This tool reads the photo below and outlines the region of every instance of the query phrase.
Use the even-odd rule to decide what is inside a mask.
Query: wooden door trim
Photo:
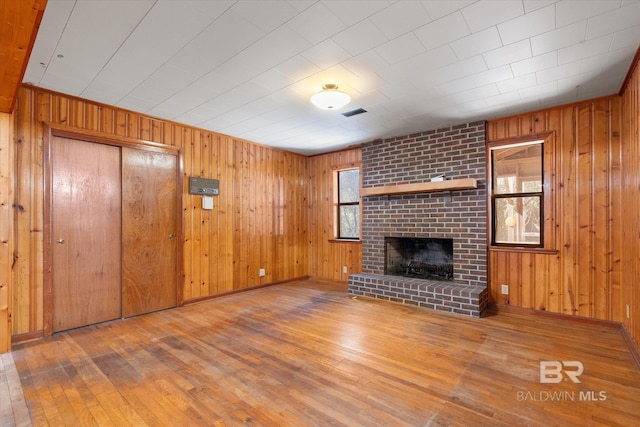
[[[171,154],[177,156],[176,181],[177,188],[176,207],[176,227],[178,242],[184,243],[182,202],[184,161],[182,148],[134,138],[116,136],[99,132],[46,122],[42,122],[43,126],[43,166],[44,170],[43,231],[43,331],[45,336],[53,334],[53,277],[52,273],[53,259],[52,213],[53,175],[51,160],[51,146],[55,137],[62,137],[90,142]],[[176,248],[176,286],[177,306],[184,306],[183,295],[183,244],[178,244]]]

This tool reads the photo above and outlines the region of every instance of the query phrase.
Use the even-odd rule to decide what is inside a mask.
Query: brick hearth
[[[398,276],[367,274],[355,274],[350,276],[349,283],[349,290],[351,294],[381,299],[442,311],[466,315],[472,317],[480,317],[488,305],[488,291],[487,286],[459,285],[454,282],[409,278]]]
[[[486,305],[487,294],[486,251],[486,173],[485,122],[477,122],[365,143],[362,149],[363,188],[389,185],[428,182],[433,176],[444,175],[449,179],[462,178],[474,178],[479,182],[476,189],[447,192],[363,197],[362,225],[363,265],[361,274],[351,275],[349,279],[349,293],[373,297],[477,317],[481,315]],[[449,238],[453,240],[454,256],[454,281],[425,280],[384,275],[385,237],[414,237]]]

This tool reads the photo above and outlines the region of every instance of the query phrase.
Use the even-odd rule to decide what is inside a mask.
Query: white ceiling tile
[[[609,51],[613,37],[613,35],[609,34],[599,38],[572,45],[568,47],[558,50],[558,64],[563,64],[576,61],[591,56],[603,54]]]
[[[552,96],[557,94],[557,81],[554,80],[550,82],[522,89],[518,91],[522,99],[533,98],[539,99],[546,96]]]
[[[255,82],[256,81],[251,80],[239,85],[232,90],[233,94],[235,100],[240,100],[243,106],[253,101],[261,98],[268,95],[271,91]]]
[[[535,56],[576,44],[584,41],[586,32],[586,21],[581,21],[574,24],[536,36],[531,38],[532,53]]]
[[[539,9],[557,2],[559,0],[525,0],[523,1],[524,11],[525,13],[529,13],[535,10]]]
[[[434,49],[430,50],[414,57],[400,64],[410,69],[412,74],[415,78],[411,80],[422,81],[419,78],[420,75],[439,68],[448,66],[463,61],[459,61],[448,44]]]
[[[233,11],[237,13],[249,22],[267,33],[277,28],[298,14],[297,10],[290,4],[282,1],[274,0],[245,0],[233,3]],[[217,3],[217,0],[214,2],[206,2],[209,3]]]
[[[378,90],[366,92],[359,96],[357,101],[361,105],[368,111],[374,106],[381,103],[388,101],[388,97]]]
[[[483,99],[490,96],[494,96],[500,94],[495,84],[490,84],[484,86],[471,89],[451,95],[452,100],[458,103],[463,103],[479,99]]]
[[[123,103],[129,97],[141,98],[147,101],[152,101],[154,105],[162,102],[197,80],[197,76],[183,69],[174,67],[166,63],[165,65],[144,81],[123,98]]]
[[[106,83],[114,87],[113,97],[121,98],[168,60],[207,26],[210,22],[206,16],[199,11],[192,8],[185,8],[180,2],[157,2],[126,40],[98,75],[92,84],[99,82]],[[165,30],[171,28],[176,21],[181,21],[183,30],[175,33]],[[162,50],[149,48],[151,46],[163,46]]]
[[[198,81],[201,85],[207,85],[220,88],[230,88],[240,84],[264,72],[249,64],[245,64],[239,60],[241,59],[236,57],[222,64],[211,72],[208,73],[201,77]],[[268,67],[264,67],[263,68],[268,69]]]
[[[638,40],[640,40],[640,25],[623,30],[618,31],[614,34],[610,49],[615,50],[631,46],[634,47],[638,45]]]
[[[286,26],[292,29],[299,35],[311,43],[316,44],[332,36],[345,29],[346,25],[322,3],[318,2],[301,13],[288,22]]]
[[[70,93],[78,96],[92,81],[144,17],[152,4],[148,2],[141,2],[133,4],[126,4],[122,7],[114,8],[112,2],[82,2],[75,5],[68,23],[73,30],[64,33],[55,49],[55,55],[63,55],[63,59],[55,56],[48,64],[49,73],[42,79],[42,84],[49,88],[58,84],[55,80],[68,78],[64,76],[74,76],[67,83]],[[119,25],[112,24],[119,21]]]
[[[396,38],[422,26],[430,22],[431,20],[420,2],[412,1],[398,1],[370,17],[370,19],[390,41]]]
[[[483,56],[489,68],[496,68],[500,66],[517,62],[523,60],[532,56],[529,40],[524,40],[484,53]]]
[[[415,34],[427,49],[433,49],[464,37],[471,33],[461,13],[456,12],[451,14],[430,23],[414,31]]]
[[[640,2],[635,2],[624,7],[607,12],[589,19],[588,21],[587,36],[588,39],[596,38],[606,34],[618,31],[626,28],[640,25]]]
[[[360,76],[368,75],[380,69],[386,68],[389,64],[374,50],[370,50],[364,52],[345,61],[342,64],[354,74]]]
[[[472,78],[474,82],[477,86],[482,86],[497,82],[503,81],[514,77],[512,71],[511,67],[508,65],[504,65],[504,66],[482,72],[475,74]]]
[[[437,86],[438,93],[442,96],[445,96],[464,91],[478,87],[471,77],[463,77]]]
[[[104,104],[115,105],[122,96],[119,90],[118,82],[110,82],[95,80],[84,90],[81,95],[84,98],[98,100]],[[51,89],[63,92],[62,88],[52,87]]]
[[[498,82],[496,84],[498,88],[501,93],[506,93],[533,86],[537,84],[535,72],[510,79]]]
[[[147,112],[148,110],[152,109],[155,104],[155,101],[135,96],[129,94],[122,99],[116,104],[118,107],[133,111],[143,112]]]
[[[316,0],[287,0],[285,1],[289,4],[300,13],[312,6],[318,1]]]
[[[432,20],[435,20],[443,17],[461,9],[475,2],[475,0],[422,0],[421,2],[423,6]]]
[[[271,91],[276,91],[292,84],[294,80],[278,71],[275,69],[270,69],[255,77],[253,80],[257,83]]]
[[[472,32],[476,32],[498,24],[522,15],[524,13],[522,1],[489,0],[475,3],[465,8],[461,11],[468,25]]]
[[[175,66],[188,68],[191,72],[201,75],[211,71],[264,36],[264,32],[250,23],[233,11],[229,11],[222,16],[215,20],[215,24],[209,26],[175,55],[170,61]],[[234,31],[238,28],[244,28],[241,32]],[[234,33],[233,37],[227,36]]]
[[[558,28],[596,16],[610,10],[618,8],[621,4],[617,1],[605,0],[591,0],[587,1],[581,0],[567,0],[556,3],[556,24]]]
[[[169,104],[173,110],[174,108],[174,113],[171,118],[173,119],[195,108],[218,95],[222,93],[221,88],[217,88],[209,86],[204,86],[196,82],[195,84],[190,85],[158,105],[160,109],[168,108]]]
[[[293,57],[300,54],[311,47],[310,43],[296,35],[290,28],[283,26],[265,36],[235,56],[231,61],[242,64],[255,70],[254,76],[264,71],[292,58]]]
[[[425,51],[424,47],[412,32],[383,44],[375,49],[375,50],[387,63],[392,64],[405,60],[420,54]]]
[[[357,0],[342,0],[338,1],[332,1],[326,2],[327,7],[348,26],[351,26],[373,15],[377,12],[389,6],[390,2],[386,0],[369,0],[365,1]]]
[[[515,76],[522,76],[541,70],[554,67],[558,65],[557,52],[553,51],[543,55],[537,56],[513,63],[510,63]]]
[[[520,100],[520,95],[517,90],[512,91],[491,96],[487,96],[484,100],[488,106],[492,106],[499,105],[516,101]]]
[[[539,83],[542,84],[579,74],[581,73],[580,62],[575,62],[573,63],[559,65],[556,67],[550,68],[536,72],[536,76]]]
[[[459,105],[458,108],[462,111],[468,112],[469,111],[482,110],[486,109],[487,105],[487,103],[485,99],[477,99],[479,100],[475,100],[464,103]]]
[[[326,69],[342,62],[350,58],[351,56],[348,52],[331,39],[328,39],[308,49],[302,53],[302,56],[310,61],[320,69]]]
[[[368,93],[372,91],[376,91],[382,87],[387,85],[387,82],[375,73],[371,72],[367,74],[359,75],[351,80],[350,78],[349,87],[357,91],[358,99],[363,94]],[[352,97],[356,96],[355,92]]]
[[[504,44],[509,44],[529,38],[546,32],[555,29],[555,6],[551,5],[503,23],[498,25],[498,29]]]
[[[605,73],[609,73],[616,69],[621,70],[628,70],[631,64],[631,60],[636,51],[635,47],[627,47],[620,49],[604,53],[599,55],[587,57],[580,61],[582,72],[587,72],[590,70]]]
[[[402,62],[383,68],[377,69],[376,73],[382,77],[386,82],[396,85],[403,85],[405,81],[420,82],[430,86],[433,84],[428,78],[428,74],[440,67],[452,64],[458,61],[455,55],[449,46],[444,46],[431,50]]]
[[[288,60],[274,67],[275,70],[289,77],[296,82],[301,80],[320,71],[320,68],[302,56],[300,54],[299,56],[295,56]]]
[[[352,55],[357,55],[368,50],[376,47],[384,43],[388,40],[380,30],[369,20],[364,20],[334,36],[333,39],[341,46],[345,49]]]
[[[437,69],[430,73],[428,77],[433,84],[438,84],[455,80],[459,78],[476,74],[487,70],[487,67],[481,56],[477,56],[457,62],[447,66]]]
[[[28,65],[26,69],[23,81],[37,85],[39,85],[42,77],[45,74],[46,68],[54,55],[55,49],[60,39],[59,37],[38,37],[38,43],[34,43]],[[43,34],[52,34],[63,36],[63,31],[69,20],[76,0],[59,0],[54,7],[50,6],[45,8],[44,15],[41,22],[39,32]],[[153,3],[149,2],[149,7]]]
[[[474,33],[449,44],[459,59],[464,59],[501,47],[502,43],[496,27],[491,27],[476,33]]]

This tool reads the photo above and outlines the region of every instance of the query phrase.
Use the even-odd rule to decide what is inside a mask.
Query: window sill
[[[558,254],[558,250],[556,249],[537,248],[529,247],[522,247],[512,246],[514,247],[506,246],[489,246],[489,251],[496,252],[513,252],[528,253],[545,254],[554,255]]]
[[[344,239],[332,238],[334,239],[329,239],[329,242],[334,243],[352,243],[361,244],[362,242],[362,240],[358,239]]]

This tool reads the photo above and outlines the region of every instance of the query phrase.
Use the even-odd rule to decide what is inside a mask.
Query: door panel
[[[177,156],[169,154],[122,147],[122,240],[123,260],[122,279],[123,295],[122,306],[123,316],[127,317],[177,306],[177,237]]]
[[[53,328],[54,332],[114,319],[121,316],[121,246],[120,242],[121,228],[121,192],[120,151],[118,147],[59,137],[55,137],[51,149],[52,185],[52,221],[51,225],[52,251],[52,280]]]

